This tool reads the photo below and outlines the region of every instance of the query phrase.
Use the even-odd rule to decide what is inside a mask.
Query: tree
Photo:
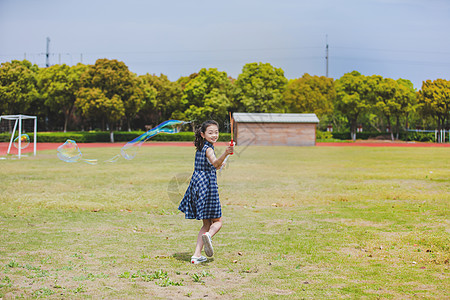
[[[182,102],[185,107],[187,107],[185,114],[188,119],[198,123],[200,123],[208,119],[227,120],[227,112],[231,105],[232,89],[232,85],[230,80],[225,72],[221,72],[214,68],[207,69],[202,68],[196,77],[192,79],[187,83],[183,92]]]
[[[32,103],[38,96],[36,85],[36,77],[38,70],[37,66],[26,60],[21,61],[13,60],[12,62],[8,62],[0,64],[0,114],[17,114],[26,112]]]
[[[356,141],[356,134],[358,118],[364,112],[371,106],[371,102],[373,98],[373,82],[370,78],[363,75],[356,71],[344,74],[341,78],[337,80],[335,84],[336,88],[336,101],[335,103],[336,109],[340,111],[347,119],[349,123],[352,140]]]
[[[139,77],[148,91],[152,90],[154,94],[148,93],[146,94],[154,97],[149,97],[144,106],[140,114],[142,117],[149,116],[153,123],[159,123],[170,118],[179,117],[183,110],[182,100],[183,92],[181,86],[177,82],[173,82],[168,79],[166,75],[162,74],[160,76],[147,74]]]
[[[107,121],[109,126],[110,134],[111,138],[111,142],[114,142],[113,132],[113,128],[112,126],[114,122],[117,122],[124,116],[125,110],[123,103],[118,95],[114,95],[109,99],[102,90],[98,88],[82,88],[77,94],[76,106],[81,109],[82,113],[85,117],[93,119],[101,117],[100,118]]]
[[[154,124],[158,122],[158,118],[155,114],[154,104],[156,100],[157,90],[147,82],[145,76],[140,76],[139,79],[140,79],[143,93],[143,105],[140,111],[138,112],[134,122],[135,127],[139,128],[143,128],[150,124]]]
[[[187,84],[193,79],[198,76],[198,73],[193,73],[188,76],[183,76],[179,78],[179,79],[175,82],[181,86],[182,90],[184,90]]]
[[[314,113],[321,119],[322,116],[329,115],[333,112],[333,103],[336,93],[333,79],[322,76],[311,76],[307,73],[301,78],[289,81],[285,92],[284,93],[284,101],[288,112],[299,113]]]
[[[45,105],[49,107],[51,112],[60,113],[64,114],[64,132],[66,132],[69,120],[72,115],[75,105],[76,95],[80,87],[80,80],[81,76],[87,69],[87,65],[78,64],[75,66],[70,67],[64,64],[62,65],[55,65],[48,68],[40,69],[38,76],[38,85],[41,96],[45,102]]]
[[[113,101],[121,101],[128,127],[128,130],[131,130],[131,121],[135,116],[138,111],[142,108],[144,95],[139,80],[136,75],[130,72],[125,64],[116,60],[98,59],[95,64],[90,66],[87,72],[82,76],[81,80],[84,88],[95,88],[100,90],[104,96],[102,99],[116,99]],[[114,124],[110,124],[112,127]]]
[[[396,134],[396,139],[399,139],[400,123],[400,118],[404,116],[407,124],[408,115],[414,108],[415,98],[415,92],[412,83],[408,80],[400,79],[396,80],[389,78],[385,78],[377,77],[377,83],[374,88],[375,94],[375,108],[381,112],[386,119],[390,130],[391,139],[394,140],[394,131]],[[393,120],[396,120],[395,131],[393,125]]]
[[[398,88],[398,83],[394,80],[390,78],[381,78],[380,76],[378,84],[375,87],[375,107],[383,114],[387,121],[388,126],[390,129],[391,140],[394,140],[394,134],[393,129],[391,125],[391,120],[394,113],[399,111],[401,105],[396,101],[397,97],[396,96]]]
[[[400,122],[400,118],[404,116],[405,122],[405,128],[407,131],[408,127],[410,115],[415,110],[416,106],[416,93],[413,85],[410,80],[402,79],[401,78],[397,80],[398,88],[396,95],[396,100],[399,105],[398,110],[394,111],[394,115],[396,118],[396,130],[397,134],[396,139],[399,140]]]
[[[268,63],[249,63],[244,66],[241,74],[240,74],[235,82],[236,89],[235,90],[234,96],[236,103],[236,109],[248,112],[279,112],[283,111],[283,93],[287,84],[287,80],[284,75],[284,71],[280,68],[275,68]]]
[[[445,128],[446,121],[448,121],[450,116],[450,81],[443,79],[437,79],[433,81],[429,80],[423,82],[421,90],[418,93],[418,104],[420,110],[424,116],[430,116],[435,119],[438,131]]]

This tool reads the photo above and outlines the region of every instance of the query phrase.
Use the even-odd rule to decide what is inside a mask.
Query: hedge
[[[436,137],[435,133],[431,132],[403,132],[405,133],[400,133],[400,139],[406,141],[411,141],[430,142],[436,142]]]
[[[64,143],[67,139],[71,139],[79,143],[108,142],[110,142],[110,132],[69,132],[65,133],[61,132],[37,132],[37,138],[38,142],[59,143]],[[155,136],[150,139],[152,141],[194,141],[194,132],[179,132],[181,133],[171,134],[162,133]],[[121,132],[114,132],[114,142],[126,142],[130,141],[144,133],[143,131]],[[0,136],[0,142],[9,142],[12,134],[2,133]],[[219,141],[230,141],[230,133],[221,133],[219,136]],[[33,136],[31,133],[30,138],[33,142]]]
[[[405,141],[412,141],[431,142],[435,142],[435,134],[431,132],[427,133],[428,132],[401,132],[398,139]],[[386,139],[390,139],[390,133],[370,132],[360,132],[356,134],[356,139],[365,140],[372,138],[382,137]],[[332,132],[332,138],[342,140],[350,140],[351,136],[350,132]],[[322,134],[317,134],[317,137],[324,135]]]
[[[65,133],[61,132],[38,132],[38,142],[63,143],[68,139],[74,140],[78,143],[110,142],[110,132],[69,132]],[[194,132],[179,132],[181,133],[171,134],[161,133],[151,138],[151,141],[194,141]],[[435,134],[431,132],[430,133],[418,132],[401,132],[399,139],[405,141],[435,142]],[[316,134],[317,139],[322,140],[332,139],[343,140],[350,140],[351,138],[350,132],[331,132],[317,131]],[[115,142],[126,142],[130,141],[144,133],[143,131],[139,131],[125,132],[122,131],[118,132],[114,132],[114,138]],[[382,134],[378,132],[363,132],[361,133],[357,133],[356,137],[357,139],[366,140],[370,138],[376,138],[382,136],[389,140],[390,136],[387,134]],[[0,142],[9,142],[11,137],[10,133],[2,133],[0,136]],[[219,141],[229,141],[231,137],[229,133],[221,133],[219,137]],[[33,135],[29,134],[31,141],[33,141]]]

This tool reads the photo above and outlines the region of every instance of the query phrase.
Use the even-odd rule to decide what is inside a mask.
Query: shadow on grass
[[[191,263],[191,259],[192,253],[188,252],[182,252],[180,253],[176,253],[172,255],[174,258],[180,261]],[[214,258],[208,258],[208,261],[204,263],[202,263],[202,265],[206,265],[209,263],[214,261]]]
[[[172,255],[174,258],[180,261],[190,262],[191,256],[192,254],[188,252],[182,252],[180,253],[176,253]]]

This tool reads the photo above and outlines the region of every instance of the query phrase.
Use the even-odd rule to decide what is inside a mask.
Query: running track
[[[449,143],[442,144],[434,143],[408,142],[399,142],[379,141],[369,142],[363,141],[365,142],[331,143],[317,143],[316,146],[321,147],[393,147],[450,147]],[[148,147],[172,146],[179,147],[194,147],[192,142],[148,142],[143,144],[143,146]],[[78,143],[79,149],[88,148],[111,147],[122,147],[126,143]],[[37,151],[50,150],[55,150],[63,143],[37,143]],[[0,145],[0,155],[5,154],[9,143],[2,142]],[[22,150],[22,153],[33,152],[33,147],[31,143],[27,148]],[[225,142],[216,143],[217,146],[225,146],[229,144]],[[12,155],[17,153],[17,149],[12,147],[11,151]]]

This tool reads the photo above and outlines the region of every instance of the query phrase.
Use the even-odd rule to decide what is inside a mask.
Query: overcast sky
[[[93,64],[97,58],[117,59],[124,62],[134,74],[165,74],[172,80],[197,72],[202,68],[216,68],[237,79],[245,63],[266,62],[284,70],[287,79],[299,78],[305,73],[322,76],[326,75],[326,35],[329,43],[329,76],[337,79],[346,73],[356,70],[365,75],[380,75],[394,79],[403,78],[411,80],[416,88],[420,88],[423,80],[441,78],[450,80],[450,0],[229,0],[223,1],[203,0],[0,0],[0,62],[27,59],[41,67],[45,67],[46,38],[50,38],[50,64],[65,63],[71,65],[78,63]]]

